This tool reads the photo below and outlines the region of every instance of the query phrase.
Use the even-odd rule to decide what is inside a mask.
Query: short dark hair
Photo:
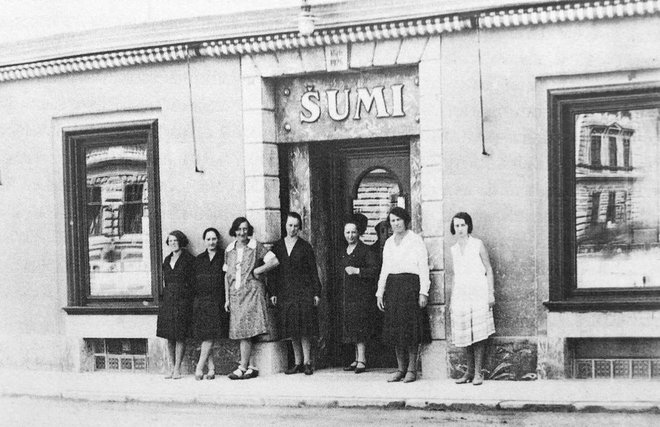
[[[220,235],[219,231],[215,228],[214,227],[210,227],[205,230],[204,231],[202,237],[203,241],[205,238],[207,233],[211,232],[215,233],[215,234],[219,241],[220,239]]]
[[[184,248],[188,246],[189,241],[186,235],[182,232],[178,230],[174,230],[169,233],[166,238],[166,243],[169,247],[169,236],[171,236],[175,237],[178,241],[180,248]]]
[[[287,218],[292,218],[297,219],[299,223],[299,227],[302,228],[303,224],[303,222],[301,216],[296,212],[292,211],[287,213]]]
[[[344,218],[343,223],[344,227],[349,224],[351,224],[355,225],[358,235],[362,235],[364,232],[362,229],[361,221],[359,217],[357,215],[351,214],[349,215],[345,215]]]
[[[247,218],[243,217],[237,217],[233,222],[230,229],[229,230],[229,235],[233,237],[237,236],[236,235],[236,231],[242,223],[247,223],[248,225],[248,236],[252,236],[254,232],[254,228],[253,227]]]
[[[464,220],[468,228],[468,234],[471,234],[473,229],[473,224],[471,216],[468,213],[464,212],[458,212],[453,216],[451,221],[450,224],[450,231],[452,235],[455,235],[454,220],[455,219],[460,219]]]
[[[410,224],[411,220],[410,214],[403,208],[402,208],[398,206],[392,208],[389,212],[387,218],[389,223],[390,215],[394,215],[404,220],[404,221],[406,228],[408,228]]]
[[[355,224],[359,235],[363,235],[366,231],[368,224],[368,217],[365,215],[361,213],[356,213],[352,215],[354,220],[350,221],[346,221],[345,223],[347,223],[351,222]]]

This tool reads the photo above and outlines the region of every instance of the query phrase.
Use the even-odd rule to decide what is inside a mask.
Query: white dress
[[[485,267],[480,256],[480,250],[483,244],[479,239],[469,236],[467,243],[462,254],[458,242],[451,248],[454,270],[454,285],[452,293],[451,310],[452,336],[454,345],[458,347],[465,347],[488,338],[495,330],[492,310],[489,306],[489,291]]]

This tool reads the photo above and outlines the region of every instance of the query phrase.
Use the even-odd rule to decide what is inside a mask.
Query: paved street
[[[472,413],[401,409],[361,408],[312,408],[256,407],[159,403],[115,403],[28,397],[1,397],[0,402],[0,411],[3,415],[0,425],[11,426],[97,426],[101,427],[132,426],[262,426],[266,425],[281,426],[333,426],[378,425],[383,426],[398,425],[415,426],[432,424],[472,426],[498,425],[519,426],[657,426],[660,422],[660,415],[651,414],[589,413],[571,413],[488,411]]]

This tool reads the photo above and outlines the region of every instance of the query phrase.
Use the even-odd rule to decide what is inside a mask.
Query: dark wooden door
[[[336,269],[337,256],[346,246],[343,234],[343,219],[350,213],[363,212],[369,219],[367,231],[363,237],[364,243],[379,245],[375,228],[379,222],[386,220],[387,213],[394,204],[410,209],[410,158],[409,141],[398,139],[379,139],[354,141],[343,143],[318,143],[310,153],[315,159],[312,163],[312,180],[316,182],[318,191],[312,193],[313,207],[311,216],[324,217],[322,228],[316,235],[325,235],[327,240],[326,254],[330,255],[325,265],[328,280],[327,303],[326,336],[324,340],[328,365],[343,366],[354,360],[354,346],[342,344],[341,336],[343,317],[342,282]],[[367,361],[369,367],[396,367],[396,360],[393,348],[383,346],[377,338],[367,344]]]

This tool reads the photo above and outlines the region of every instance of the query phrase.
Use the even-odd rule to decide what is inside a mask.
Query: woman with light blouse
[[[394,234],[386,241],[383,251],[383,259],[376,296],[378,308],[384,312],[382,339],[384,343],[395,346],[398,369],[387,382],[414,382],[417,377],[417,368],[419,345],[429,340],[429,321],[425,309],[427,304],[430,285],[428,262],[428,253],[422,238],[408,229],[411,220],[408,211],[399,207],[394,207],[387,216]]]

